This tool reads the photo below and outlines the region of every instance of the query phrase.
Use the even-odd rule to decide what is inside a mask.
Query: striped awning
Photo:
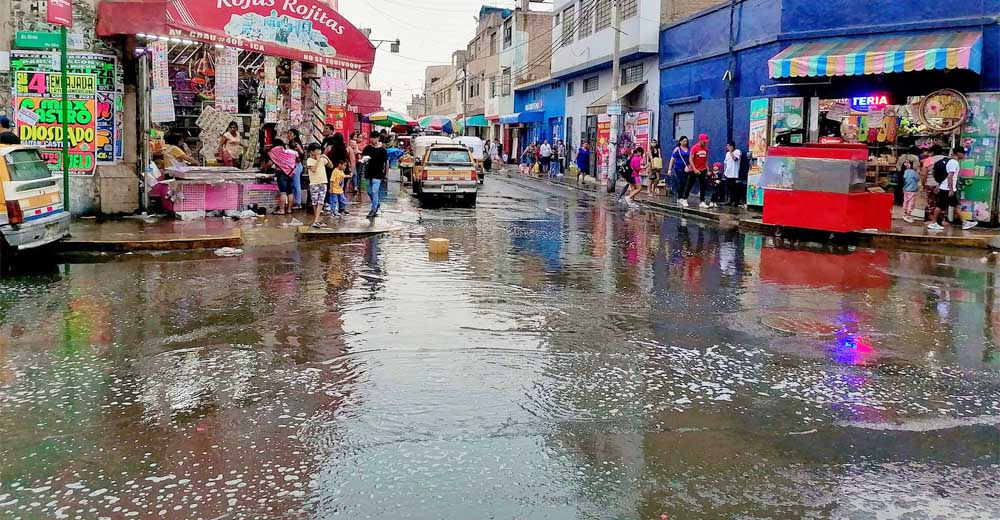
[[[982,32],[956,32],[858,38],[841,38],[793,44],[768,61],[770,78],[866,75],[910,71],[954,69],[968,69],[980,74],[983,50]]]

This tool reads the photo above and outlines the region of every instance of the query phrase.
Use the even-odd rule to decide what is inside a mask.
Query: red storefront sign
[[[326,110],[326,123],[333,125],[335,132],[340,133],[345,136],[349,135],[349,130],[347,127],[347,117],[348,113],[345,106],[327,105]]]
[[[98,36],[142,33],[202,41],[299,61],[371,73],[376,50],[366,36],[328,5],[314,0],[102,0],[98,14]]]
[[[49,0],[47,8],[47,20],[50,24],[68,27],[72,27],[73,18],[72,9],[72,0]]]

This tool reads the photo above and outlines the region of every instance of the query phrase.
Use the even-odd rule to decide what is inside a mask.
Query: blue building
[[[902,126],[921,100],[940,89],[953,89],[965,95],[976,110],[992,110],[1000,88],[1000,0],[943,4],[926,0],[824,0],[736,0],[707,10],[660,30],[660,132],[665,146],[682,135],[692,137],[704,132],[711,137],[711,161],[722,160],[726,141],[734,140],[739,148],[764,156],[767,146],[778,143],[855,142],[881,128],[863,126],[896,119],[885,115],[903,115],[898,120]],[[872,148],[874,176],[881,179],[892,156],[913,145],[946,144],[966,139],[960,128],[950,133],[899,127],[899,140]],[[982,189],[992,192],[987,210],[996,215],[995,175],[996,149],[984,154],[976,175],[983,177]],[[759,118],[751,137],[751,108]],[[879,119],[866,117],[870,109]],[[989,177],[990,188],[985,188],[985,177]]]
[[[565,102],[565,90],[563,81],[546,78],[516,87],[514,91],[514,113],[501,116],[500,123],[507,126],[513,135],[512,150],[519,155],[531,142],[565,140],[564,116]]]

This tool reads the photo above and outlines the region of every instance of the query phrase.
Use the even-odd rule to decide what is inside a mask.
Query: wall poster
[[[62,82],[61,73],[19,70],[14,75],[14,110],[17,133],[23,144],[42,147],[42,158],[54,172],[62,172],[63,123]],[[68,108],[69,170],[72,175],[93,175],[96,163],[95,151],[97,140],[97,76],[88,74],[69,74],[67,78]]]
[[[609,115],[605,114],[600,114],[597,120],[597,144],[596,148],[598,177],[603,185],[607,185],[609,181],[610,141],[611,119]]]
[[[747,151],[751,162],[747,180],[747,204],[751,206],[763,206],[763,200],[764,194],[763,189],[759,187],[759,181],[762,174],[769,142],[768,129],[770,103],[768,98],[752,100],[750,104],[749,130],[748,137],[748,147]]]

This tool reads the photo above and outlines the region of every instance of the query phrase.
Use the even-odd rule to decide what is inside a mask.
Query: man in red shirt
[[[700,207],[706,209],[710,207],[705,201],[706,197],[707,188],[709,157],[709,152],[708,148],[709,140],[708,135],[703,133],[698,136],[698,143],[691,147],[690,152],[690,165],[686,183],[679,202],[684,207],[688,207],[688,199],[696,181],[699,185]]]

